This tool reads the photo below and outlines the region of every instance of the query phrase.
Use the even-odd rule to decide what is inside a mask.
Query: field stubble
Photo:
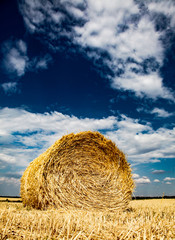
[[[157,200],[132,200],[127,211],[108,212],[77,210],[67,211],[62,209],[58,210],[52,210],[42,211],[23,207],[22,203],[10,203],[0,202],[0,239],[6,240],[9,239],[32,239],[30,240],[39,239],[80,240],[105,240],[140,239],[151,240],[156,239],[165,240],[175,239],[175,199],[161,199]]]

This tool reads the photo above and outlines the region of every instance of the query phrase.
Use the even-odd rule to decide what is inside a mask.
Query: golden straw
[[[74,209],[72,208],[89,209],[113,210],[126,208],[131,197],[134,186],[130,167],[123,152],[119,150],[115,144],[98,132],[87,131],[63,136],[60,140],[56,141],[49,149],[34,160],[25,171],[21,180],[21,195],[24,205],[30,206],[39,209],[44,209],[52,207],[57,208]]]

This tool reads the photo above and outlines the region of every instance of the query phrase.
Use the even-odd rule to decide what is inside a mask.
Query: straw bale
[[[71,208],[90,209],[113,210],[126,208],[131,197],[134,186],[130,167],[123,152],[119,150],[115,144],[110,140],[106,139],[103,135],[98,132],[87,131],[63,136],[60,140],[56,141],[49,149],[34,160],[25,171],[21,179],[21,195],[24,205],[30,206],[39,209],[46,209],[51,207],[58,208],[73,209]]]

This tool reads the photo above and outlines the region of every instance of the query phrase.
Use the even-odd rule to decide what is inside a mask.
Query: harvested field
[[[113,211],[120,209],[126,209],[131,198],[134,186],[130,167],[123,152],[119,150],[115,144],[110,140],[106,139],[103,135],[97,132],[92,132],[88,131],[75,134],[71,134],[64,136],[54,144],[45,152],[33,161],[25,171],[21,181],[21,195],[24,205],[40,209],[57,208],[72,209],[83,209],[87,210],[94,209],[98,209],[106,211],[112,210]]]
[[[115,213],[109,212],[77,210],[50,210],[44,211],[32,209],[28,207],[24,208],[22,203],[4,203],[0,202],[0,239],[7,240],[15,239],[38,240],[49,240],[53,239],[64,240],[115,240],[149,240],[153,239],[160,240],[175,240],[175,199],[155,199],[153,200],[134,200],[130,202],[128,211],[118,211]]]
[[[0,197],[0,202],[21,202],[22,201],[21,198],[17,197],[12,197],[14,198],[10,197]]]

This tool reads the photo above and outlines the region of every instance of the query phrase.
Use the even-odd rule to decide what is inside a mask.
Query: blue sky
[[[132,0],[121,1],[117,0],[73,0],[37,0],[1,0],[0,5],[0,142],[1,147],[0,158],[0,195],[19,195],[21,175],[30,162],[63,135],[69,133],[90,130],[100,132],[113,141],[126,155],[131,166],[136,184],[135,196],[152,196],[175,195],[175,36],[175,4],[173,0],[148,1]]]

